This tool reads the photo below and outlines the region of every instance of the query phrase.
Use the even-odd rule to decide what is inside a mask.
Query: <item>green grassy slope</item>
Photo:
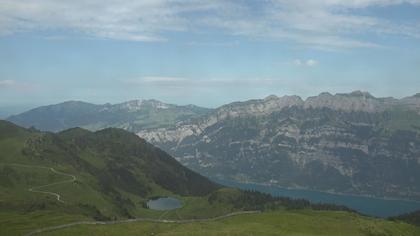
[[[392,217],[389,219],[396,221],[401,221],[409,223],[415,225],[420,226],[420,210],[409,213],[400,215],[401,216]]]
[[[124,219],[142,216],[159,217],[161,213],[144,208],[144,204],[150,197],[162,195],[169,196],[174,196],[185,201],[196,201],[219,188],[216,184],[182,166],[171,157],[165,153],[142,140],[133,134],[119,129],[106,129],[95,133],[80,129],[72,129],[57,134],[47,133],[22,128],[5,121],[0,121],[0,211],[3,217],[10,215],[22,216],[52,212],[61,213],[64,219],[79,219],[88,218],[98,220]],[[55,195],[29,191],[31,188],[60,195],[63,202],[58,202]],[[72,181],[69,176],[58,174],[50,170],[49,166],[60,172],[76,176],[76,181]],[[0,220],[7,225],[0,224],[3,231],[9,228],[7,217]],[[210,204],[206,201],[201,201],[205,208],[210,209]],[[62,184],[50,185],[61,181],[68,181]],[[45,221],[46,226],[56,221]],[[37,186],[49,185],[38,189]],[[22,221],[32,222],[28,219]],[[186,212],[192,211],[186,208]]]
[[[420,229],[404,223],[396,223],[363,217],[355,214],[343,212],[327,212],[307,210],[301,210],[297,211],[280,211],[251,215],[243,215],[217,221],[184,224],[168,223],[145,223],[147,222],[113,225],[85,225],[44,233],[44,235],[76,235],[80,234],[91,235],[189,235],[277,235],[300,236],[345,236],[402,235],[420,235]]]

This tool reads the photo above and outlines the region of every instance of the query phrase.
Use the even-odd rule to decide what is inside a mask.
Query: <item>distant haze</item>
[[[36,107],[35,105],[17,105],[15,106],[0,106],[0,119],[4,119],[12,115],[15,115],[23,112]]]

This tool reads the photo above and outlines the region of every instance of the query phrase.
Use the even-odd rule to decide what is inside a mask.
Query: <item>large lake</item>
[[[159,210],[163,211],[176,209],[182,207],[182,203],[178,199],[171,197],[161,197],[159,198],[150,200],[147,202],[147,206],[151,209],[155,210]]]
[[[240,183],[229,181],[215,179],[213,180],[226,186],[249,190],[256,190],[262,192],[268,193],[274,196],[281,196],[299,199],[306,199],[315,203],[328,203],[346,206],[366,215],[381,217],[388,217],[410,212],[420,209],[420,202],[416,201],[396,200],[392,200],[369,197],[348,195],[342,195],[308,190],[290,189],[280,187],[259,185],[257,184]]]

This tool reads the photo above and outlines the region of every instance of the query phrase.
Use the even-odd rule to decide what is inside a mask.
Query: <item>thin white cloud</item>
[[[139,1],[117,0],[92,0],[88,1],[80,0],[65,1],[47,0],[20,1],[10,0],[2,0],[0,7],[0,34],[9,34],[23,31],[68,29],[80,32],[89,35],[104,38],[138,41],[162,41],[166,39],[160,33],[167,31],[183,31],[187,30],[189,25],[188,18],[182,17],[183,14],[211,9],[217,7],[215,3],[192,0],[183,1],[175,0],[145,0]]]
[[[184,86],[193,82],[192,80],[185,78],[177,77],[157,76],[144,76],[146,77],[135,78],[133,79],[123,80],[124,83],[131,85],[143,86],[164,87],[175,87]]]
[[[139,82],[143,82],[147,83],[154,82],[177,82],[186,81],[187,79],[179,77],[171,77],[153,76],[145,76],[147,77],[143,77],[137,80]]]
[[[236,46],[240,44],[239,41],[235,40],[236,41],[226,41],[220,42],[202,41],[204,42],[198,41],[192,41],[187,43],[187,45],[192,46],[206,46],[221,47]]]
[[[87,35],[102,38],[136,41],[164,41],[169,40],[165,33],[170,32],[205,32],[213,34],[215,28],[228,34],[259,39],[291,42],[313,48],[326,49],[342,49],[379,47],[378,43],[361,38],[367,34],[389,34],[400,35],[415,38],[420,38],[419,22],[399,21],[381,18],[371,15],[361,15],[354,12],[362,8],[391,6],[405,3],[416,5],[420,5],[420,0],[302,0],[296,1],[284,0],[246,1],[224,0],[144,0],[140,1],[120,0],[92,0],[88,1],[76,0],[68,1],[46,0],[19,1],[13,0],[1,0],[0,9],[0,35],[12,34],[20,32],[46,30],[50,31],[59,30],[70,30]],[[258,4],[258,10],[254,9]]]
[[[37,86],[31,84],[19,82],[14,80],[0,80],[0,88],[1,90],[20,91],[31,91],[37,88]]]
[[[354,1],[342,0],[329,0],[325,1],[309,0],[296,1],[280,0],[271,0],[267,7],[263,8],[261,16],[257,16],[251,17],[245,13],[236,17],[229,17],[224,19],[212,17],[205,19],[206,23],[221,28],[238,35],[243,35],[257,38],[290,41],[313,48],[332,50],[340,49],[381,47],[376,42],[359,39],[368,34],[390,34],[399,35],[416,38],[420,38],[420,29],[417,22],[403,22],[369,16],[359,15],[353,12],[361,8],[402,4],[400,3],[420,4],[420,1],[388,1],[384,0],[370,1],[358,0]]]
[[[297,66],[301,66],[303,64],[301,60],[299,59],[295,59],[293,62],[293,64]]]
[[[318,63],[319,62],[313,59],[310,59],[306,61],[306,65],[312,67],[317,65]]]
[[[293,62],[294,65],[297,66],[304,66],[313,67],[317,65],[318,65],[318,61],[313,59],[309,59],[305,61],[300,59],[294,59]]]
[[[151,87],[170,88],[174,87],[179,88],[215,88],[238,87],[264,87],[283,82],[279,79],[255,78],[247,78],[243,79],[233,78],[216,78],[206,79],[188,78],[176,77],[154,76],[146,76],[134,79],[123,80],[121,81],[129,86],[138,86],[145,87],[149,86]]]
[[[0,80],[0,88],[5,87],[9,87],[15,85],[16,82],[13,80]]]

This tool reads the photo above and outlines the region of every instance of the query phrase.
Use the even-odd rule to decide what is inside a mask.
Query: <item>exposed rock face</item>
[[[340,94],[332,95],[328,93],[323,93],[318,96],[308,98],[305,102],[304,107],[307,108],[329,108],[334,110],[351,111],[377,112],[383,111],[389,108],[391,102],[386,101],[379,99],[377,99],[368,93],[364,92],[356,91],[349,94]]]
[[[402,103],[406,106],[414,110],[417,110],[419,113],[420,115],[420,93],[417,94],[413,96],[409,97],[408,97],[401,99],[401,103]]]
[[[141,99],[139,100],[133,100],[126,102],[125,102],[118,104],[112,105],[108,105],[109,109],[115,111],[119,111],[136,112],[147,109],[156,109],[154,110],[165,109],[174,108],[178,106],[171,104],[166,104],[162,102],[156,100],[150,99],[152,100],[145,100]]]
[[[419,110],[420,98],[415,96],[398,100],[391,98],[376,98],[367,93],[357,91],[349,94],[339,94],[333,95],[326,93],[303,100],[295,95],[282,97],[270,96],[264,99],[238,102],[223,106],[200,118],[181,123],[171,128],[152,129],[139,131],[138,135],[159,146],[175,156],[179,161],[193,169],[209,176],[241,181],[246,181],[292,187],[299,187],[336,192],[416,199],[420,199],[420,121]]]

